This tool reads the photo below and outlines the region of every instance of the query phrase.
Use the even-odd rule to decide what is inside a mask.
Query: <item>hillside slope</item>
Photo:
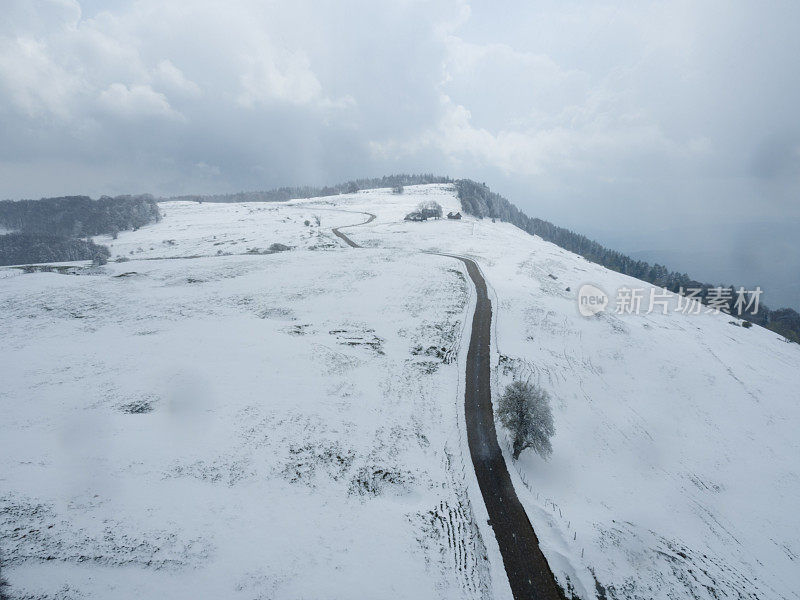
[[[765,329],[734,326],[725,314],[686,315],[674,312],[678,297],[671,296],[669,314],[619,315],[607,312],[589,319],[578,314],[576,292],[583,283],[592,283],[612,294],[621,287],[651,289],[651,285],[603,268],[509,225],[482,220],[403,222],[397,220],[418,198],[363,193],[348,203],[355,209],[374,208],[376,222],[352,232],[358,243],[375,247],[399,246],[464,254],[478,261],[496,296],[496,392],[516,376],[540,382],[555,398],[556,433],[552,460],[545,462],[526,451],[519,465],[519,486],[526,487],[529,513],[553,568],[571,580],[584,598],[603,588],[608,598],[728,597],[797,598],[800,584],[796,560],[800,549],[800,518],[791,506],[798,493],[800,442],[796,433],[800,417],[800,348]],[[453,205],[451,189],[439,187],[446,213]]]
[[[550,462],[525,452],[517,464],[505,455],[517,490],[559,582],[583,598],[799,598],[800,518],[793,509],[800,492],[798,449],[800,348],[763,329],[734,326],[721,314],[579,315],[575,291],[586,282],[613,291],[650,285],[616,274],[505,223],[482,220],[403,222],[419,201],[434,199],[450,212],[461,208],[452,184],[413,186],[396,196],[387,189],[269,204],[163,203],[161,223],[95,240],[127,260],[75,276],[0,270],[1,335],[7,350],[0,379],[0,478],[0,563],[15,595],[109,598],[152,596],[189,597],[489,598],[510,595],[463,442],[463,361],[473,294],[458,260],[420,253],[421,249],[471,256],[483,270],[494,307],[494,394],[515,377],[531,378],[553,395],[556,430]],[[364,249],[347,248],[330,228],[364,221],[363,211],[377,215],[373,222],[344,230]]]

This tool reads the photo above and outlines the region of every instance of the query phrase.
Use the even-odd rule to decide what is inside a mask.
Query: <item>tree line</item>
[[[0,202],[0,225],[8,229],[26,233],[35,233],[66,237],[77,237],[116,233],[125,230],[135,230],[140,227],[160,220],[160,214],[157,202],[153,196],[148,195],[125,195],[114,197],[104,196],[96,200],[86,196],[73,196],[46,198],[38,200],[4,201]]]
[[[430,174],[394,174],[376,178],[365,178],[352,180],[330,186],[317,187],[313,186],[283,187],[262,191],[240,192],[225,194],[203,195],[184,195],[169,197],[162,200],[173,201],[218,202],[280,202],[293,199],[331,196],[346,193],[355,193],[361,190],[383,188],[391,188],[398,193],[402,193],[403,186],[439,183],[452,183],[449,177]]]
[[[74,196],[15,201],[0,201],[0,226],[12,232],[0,236],[0,265],[29,263],[84,260],[97,260],[103,263],[110,254],[107,247],[95,244],[85,237],[104,234],[116,236],[118,232],[125,230],[135,230],[150,223],[159,221],[161,217],[156,199],[149,195],[125,195],[114,197],[105,196],[93,201],[89,196]]]
[[[734,306],[737,296],[736,292],[741,286],[720,286],[696,281],[687,274],[673,271],[662,265],[633,259],[620,252],[608,249],[585,236],[543,220],[529,217],[503,196],[491,191],[485,184],[466,179],[454,181],[464,212],[482,218],[487,217],[511,223],[532,235],[536,235],[565,249],[612,270],[643,280],[677,293],[700,289],[694,297],[707,304],[715,294],[712,290],[722,287],[731,290],[727,304],[727,312],[735,314]],[[762,303],[755,312],[752,307],[739,316],[747,321],[763,326],[795,342],[800,343],[800,314],[792,308],[770,309]]]
[[[92,260],[101,263],[108,259],[110,252],[106,246],[94,244],[91,240],[86,239],[31,233],[12,233],[0,236],[0,265],[11,265],[88,260]]]

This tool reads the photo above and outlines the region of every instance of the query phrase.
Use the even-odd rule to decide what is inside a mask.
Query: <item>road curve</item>
[[[559,600],[564,598],[539,546],[539,542],[527,515],[516,494],[497,440],[491,397],[490,353],[492,310],[485,281],[476,263],[472,259],[446,254],[464,263],[476,289],[477,297],[467,358],[465,393],[465,408],[468,444],[479,485],[501,553],[513,596],[516,600],[529,599]]]
[[[339,230],[348,227],[354,227],[367,224],[373,221],[377,217],[373,213],[361,212],[358,214],[363,214],[368,216],[367,220],[361,223],[354,224],[350,225],[345,225],[338,228],[333,228],[332,231],[335,235],[341,239],[351,247],[356,248],[361,248],[361,246],[355,242],[345,234]]]

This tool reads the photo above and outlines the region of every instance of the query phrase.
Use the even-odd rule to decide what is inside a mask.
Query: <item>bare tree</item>
[[[552,446],[550,440],[555,432],[549,394],[541,388],[528,382],[516,381],[506,387],[498,403],[497,416],[499,420],[513,435],[513,459],[518,459],[522,451],[527,448],[531,448],[544,458],[549,457],[552,453]]]

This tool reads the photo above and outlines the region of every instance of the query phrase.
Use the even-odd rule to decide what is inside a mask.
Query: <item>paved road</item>
[[[465,395],[465,408],[468,443],[479,485],[501,553],[511,589],[515,600],[531,599],[560,600],[564,598],[540,548],[537,536],[516,494],[497,440],[491,396],[490,350],[492,310],[484,278],[473,260],[459,256],[443,254],[464,262],[476,289],[477,299],[467,357]],[[361,247],[337,229],[333,229],[334,233],[352,247]],[[371,213],[362,213],[370,216],[362,225],[376,219]]]
[[[466,369],[465,404],[468,443],[479,485],[502,556],[512,592],[515,600],[528,599],[557,600],[563,598],[542,552],[535,532],[516,494],[497,440],[491,397],[490,351],[492,310],[485,281],[475,262],[467,258],[451,256],[465,263],[468,273],[476,288],[477,302],[474,315]]]
[[[361,248],[361,246],[356,243],[346,235],[339,230],[348,227],[354,227],[367,224],[373,221],[377,216],[371,213],[362,212],[357,214],[364,214],[368,216],[367,220],[359,224],[347,225],[332,229],[333,233],[341,239],[350,246],[354,248]]]

